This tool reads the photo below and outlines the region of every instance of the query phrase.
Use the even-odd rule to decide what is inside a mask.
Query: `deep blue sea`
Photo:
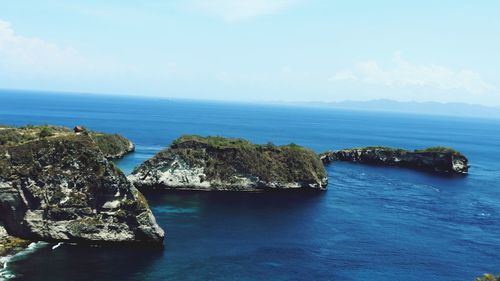
[[[158,222],[167,232],[164,249],[87,247],[66,245],[54,249],[49,245],[15,259],[7,267],[15,276],[14,280],[46,280],[50,281],[89,280],[426,280],[454,281],[469,280],[486,272],[500,273],[500,120],[344,111],[331,109],[230,103],[200,102],[161,99],[9,92],[4,90],[0,95],[0,123],[19,125],[32,124],[81,125],[100,131],[121,133],[137,144],[137,151],[117,163],[126,174],[182,134],[216,135],[245,138],[258,143],[286,144],[292,142],[309,147],[317,151],[372,145],[392,146],[413,149],[439,145],[451,146],[467,155],[471,164],[470,174],[465,177],[442,177],[406,169],[376,167],[345,163],[335,163],[327,168],[329,177],[328,191],[315,193],[164,193],[146,194]]]

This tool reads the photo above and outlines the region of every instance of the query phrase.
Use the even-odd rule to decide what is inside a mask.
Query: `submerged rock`
[[[293,144],[284,146],[266,145],[257,145],[241,139],[230,139],[219,137],[184,136],[174,141],[170,147],[161,151],[138,167],[127,177],[139,188],[145,190],[157,189],[206,190],[254,191],[288,189],[315,190],[325,190],[327,185],[327,178],[325,170],[318,156],[312,151]]]
[[[468,174],[468,159],[460,153],[452,149],[441,147],[434,147],[422,150],[409,151],[407,150],[384,147],[367,147],[365,148],[343,149],[344,150],[331,151],[320,154],[320,157],[324,164],[328,164],[334,161],[345,161],[378,165],[403,167],[439,173],[450,174]]]
[[[77,126],[72,130],[66,127],[46,125],[29,125],[22,127],[17,127],[0,125],[0,145],[13,145],[20,144],[34,140],[55,137],[66,136],[76,134],[84,134],[88,135],[92,138],[107,159],[115,159],[123,157],[126,154],[135,150],[135,146],[131,141],[120,135],[116,134],[110,134],[90,131],[81,126]]]
[[[0,146],[0,217],[10,235],[30,240],[79,242],[90,243],[121,242],[143,242],[162,243],[164,232],[157,224],[142,194],[130,183],[122,172],[106,159],[91,137],[85,134],[62,134],[56,136]]]

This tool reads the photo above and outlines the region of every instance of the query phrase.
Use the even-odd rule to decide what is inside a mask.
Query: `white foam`
[[[0,280],[9,280],[15,277],[15,276],[9,269],[9,263],[13,262],[14,261],[20,260],[24,258],[35,251],[48,245],[48,243],[44,242],[34,242],[30,244],[29,243],[28,247],[13,255],[2,257],[0,257],[0,263],[2,263],[4,267],[0,269]]]
[[[52,250],[54,250],[59,247],[64,243],[61,242],[57,244],[52,247]]]

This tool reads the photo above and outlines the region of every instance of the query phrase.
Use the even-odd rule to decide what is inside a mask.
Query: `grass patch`
[[[5,125],[1,125],[0,136],[0,145],[15,145],[39,139],[53,136],[57,134],[65,134],[71,132],[68,128],[56,126],[44,125],[28,125],[21,127],[16,127]]]
[[[424,149],[416,150],[414,151],[420,153],[431,152],[444,153],[448,153],[456,155],[460,155],[461,153],[451,148],[442,146],[437,146],[428,148]]]

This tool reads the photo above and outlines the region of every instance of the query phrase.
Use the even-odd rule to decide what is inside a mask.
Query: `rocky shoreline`
[[[27,126],[19,128],[10,126],[0,126],[0,257],[11,255],[27,247],[31,241],[62,242],[73,242],[85,244],[121,244],[162,245],[165,233],[156,222],[146,200],[138,189],[145,191],[237,191],[252,192],[275,191],[322,191],[327,189],[328,177],[324,166],[336,161],[345,161],[375,165],[403,167],[443,174],[468,174],[468,159],[460,153],[448,148],[437,147],[412,151],[383,147],[370,147],[329,151],[318,155],[311,150],[294,144],[279,146],[271,144],[254,144],[242,139],[234,139],[218,137],[183,136],[139,166],[127,178],[111,161],[135,150],[134,143],[119,135],[93,132],[78,126],[71,130],[65,127],[49,126]]]
[[[127,178],[141,190],[182,190],[205,191],[248,191],[252,192],[270,190],[325,190],[327,186],[327,177],[326,172],[318,156],[312,151],[296,145],[276,146],[271,144],[263,145],[257,145],[241,139],[232,139],[216,137],[184,136],[174,141],[171,146],[161,151],[134,170]]]
[[[13,255],[21,251],[28,246],[32,242],[26,240],[9,235],[5,229],[2,223],[0,223],[0,269],[4,267],[4,262],[2,258]]]
[[[460,153],[452,149],[443,147],[433,147],[421,150],[412,151],[385,147],[367,147],[363,148],[346,149],[334,151],[328,151],[319,155],[324,164],[327,165],[334,161],[344,161],[374,165],[402,167],[442,174],[454,174],[463,175],[468,173],[468,159]]]

